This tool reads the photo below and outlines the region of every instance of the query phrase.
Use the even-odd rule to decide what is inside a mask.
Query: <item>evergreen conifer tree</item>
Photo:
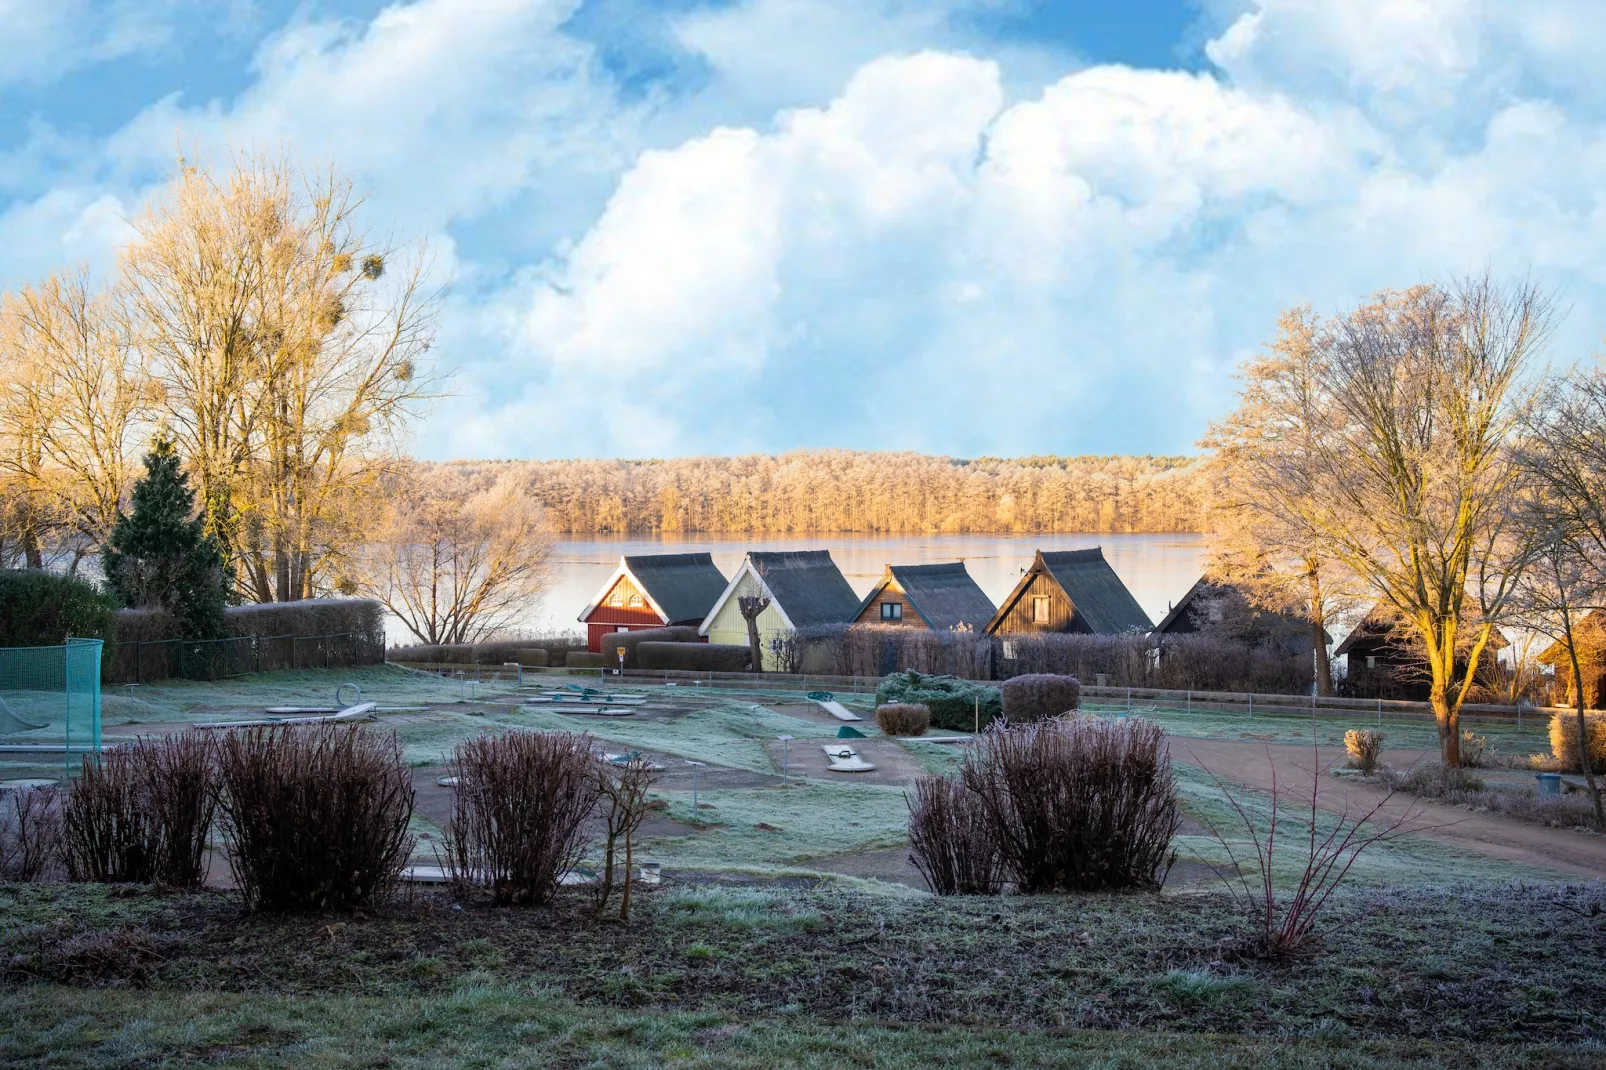
[[[129,607],[166,610],[177,620],[184,639],[203,640],[222,636],[225,599],[224,562],[217,544],[204,532],[204,516],[195,515],[194,494],[171,439],[160,435],[144,458],[145,474],[132,488],[130,513],[120,514],[101,557],[109,590]]]

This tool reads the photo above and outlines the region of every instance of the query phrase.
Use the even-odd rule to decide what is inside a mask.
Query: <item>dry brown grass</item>
[[[1349,757],[1349,764],[1366,776],[1374,775],[1377,770],[1385,737],[1383,732],[1373,729],[1352,729],[1345,732],[1344,744]]]
[[[914,737],[922,735],[929,730],[931,723],[931,712],[928,706],[916,703],[889,703],[876,707],[876,722],[884,733],[891,736]]]
[[[1563,771],[1572,772],[1581,771],[1579,747],[1579,726],[1576,712],[1552,714],[1549,728],[1549,737],[1553,756]],[[1591,770],[1599,773],[1606,769],[1606,714],[1586,712],[1585,719]]]

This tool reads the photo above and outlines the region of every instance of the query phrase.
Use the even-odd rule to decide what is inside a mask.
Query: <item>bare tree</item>
[[[1295,532],[1393,611],[1421,642],[1430,677],[1429,690],[1445,763],[1459,765],[1459,714],[1524,561],[1511,508],[1522,471],[1507,443],[1535,402],[1529,371],[1552,323],[1548,297],[1529,282],[1507,287],[1480,276],[1448,288],[1427,286],[1382,294],[1351,312],[1328,321],[1301,309],[1286,315],[1273,353],[1286,362],[1279,399],[1296,434],[1284,435],[1272,421],[1259,448],[1247,452],[1249,479],[1270,491]]]
[[[763,651],[756,619],[771,605],[771,600],[767,597],[759,595],[744,595],[738,597],[737,603],[739,611],[746,623],[751,659],[754,672],[763,672]]]
[[[1258,608],[1305,618],[1315,658],[1317,694],[1333,694],[1331,660],[1327,654],[1328,622],[1355,604],[1355,584],[1333,557],[1316,521],[1312,487],[1298,476],[1305,460],[1318,451],[1327,428],[1316,404],[1318,366],[1309,311],[1299,308],[1283,315],[1279,341],[1240,367],[1240,405],[1229,417],[1212,425],[1200,445],[1212,452],[1204,470],[1210,491],[1209,574],[1213,580],[1237,587]]]
[[[1588,700],[1582,661],[1593,651],[1595,629],[1585,622],[1584,612],[1606,604],[1606,368],[1599,360],[1593,370],[1576,372],[1552,387],[1543,406],[1533,410],[1518,451],[1530,481],[1529,523],[1543,534],[1543,552],[1533,580],[1523,587],[1525,624],[1557,641],[1567,656],[1574,684],[1582,766],[1595,805],[1597,822],[1606,829],[1606,819],[1587,748],[1586,708]]]
[[[1537,526],[1552,522],[1541,529],[1532,560],[1515,590],[1510,609],[1514,623],[1552,639],[1567,657],[1574,684],[1581,768],[1593,801],[1597,827],[1606,830],[1606,816],[1587,745],[1586,696],[1581,653],[1591,629],[1580,627],[1590,606],[1600,604],[1606,592],[1606,578],[1566,520],[1551,513],[1544,498],[1540,497],[1528,519]]]
[[[37,287],[27,286],[6,303],[0,335],[13,359],[34,370],[31,387],[23,392],[29,412],[25,416],[38,440],[37,492],[47,498],[63,529],[61,535],[71,542],[71,572],[83,555],[103,545],[117,519],[120,501],[130,476],[127,448],[150,396],[135,349],[130,345],[110,295],[93,290],[86,269],[64,276],[51,276]]]
[[[515,474],[508,472],[494,478],[476,478],[447,469],[415,471],[409,468],[399,471],[386,482],[388,504],[371,546],[363,556],[356,586],[384,603],[421,641],[432,644],[475,642],[514,622],[538,604],[548,584],[553,537],[546,531],[541,508]]]
[[[633,877],[633,851],[635,834],[648,813],[649,791],[657,778],[657,770],[645,756],[633,751],[616,761],[602,760],[597,776],[597,790],[604,803],[604,868],[594,911],[599,918],[611,899],[616,873],[616,853],[619,842],[623,840],[624,856],[620,919],[628,923]]]
[[[429,346],[433,305],[421,264],[396,272],[396,249],[369,241],[356,222],[362,202],[350,183],[332,174],[298,175],[288,161],[241,157],[226,175],[182,162],[168,198],[135,223],[139,236],[124,258],[125,302],[133,329],[159,386],[163,416],[197,480],[208,521],[235,568],[237,593],[256,602],[300,600],[330,585],[353,545],[363,538],[361,514],[394,460],[393,438],[428,390],[417,363]]]

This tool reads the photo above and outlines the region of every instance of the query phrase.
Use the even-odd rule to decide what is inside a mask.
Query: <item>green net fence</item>
[[[69,639],[63,646],[0,649],[0,766],[6,777],[23,776],[32,771],[58,767],[65,776],[80,765],[80,755],[101,749],[101,640]]]

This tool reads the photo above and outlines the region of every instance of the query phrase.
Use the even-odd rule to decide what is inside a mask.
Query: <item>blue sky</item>
[[[1298,303],[1337,310],[1373,291],[1483,269],[1534,274],[1558,290],[1569,312],[1552,355],[1561,364],[1596,352],[1606,310],[1606,14],[1598,0],[1144,0],[1102,3],[1017,0],[406,0],[395,2],[0,0],[0,287],[82,261],[104,272],[180,151],[225,161],[230,150],[288,151],[309,167],[338,166],[369,192],[368,224],[414,242],[445,289],[434,352],[452,390],[417,427],[411,448],[427,457],[639,456],[841,447],[980,454],[1186,451],[1232,401],[1232,367],[1272,335],[1279,310]]]

